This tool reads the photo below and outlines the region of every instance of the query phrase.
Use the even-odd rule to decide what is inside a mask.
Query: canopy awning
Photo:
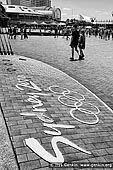
[[[61,26],[65,26],[67,24],[63,23],[59,23],[58,25]]]
[[[31,22],[30,25],[37,25],[39,24],[35,21],[33,22]]]
[[[57,26],[57,23],[56,22],[53,22],[49,24],[51,25],[55,26],[53,25]]]
[[[48,25],[44,22],[43,22],[41,23],[39,24],[41,25]]]

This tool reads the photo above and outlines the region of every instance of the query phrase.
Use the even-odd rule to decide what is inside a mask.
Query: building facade
[[[20,0],[20,5],[26,6],[30,7],[31,5],[31,0]]]
[[[30,7],[43,7],[41,6],[51,7],[51,0],[5,0],[5,4],[10,5],[18,5]],[[3,1],[1,0],[0,0],[1,2]]]
[[[11,1],[7,4],[19,5],[20,5],[20,0],[9,0]]]
[[[28,7],[19,5],[13,5],[9,4],[11,5],[4,4],[3,6],[5,10],[7,17],[10,18],[9,23],[11,24],[15,24],[25,22],[23,23],[28,23],[28,24],[35,21],[35,22],[40,23],[44,21],[45,22],[50,23],[54,21],[61,21],[61,10],[58,8],[47,7],[41,10],[30,8],[32,7]],[[34,8],[38,8],[40,7],[36,7]]]
[[[51,7],[51,0],[31,0],[31,6],[37,6],[35,7],[46,6]]]

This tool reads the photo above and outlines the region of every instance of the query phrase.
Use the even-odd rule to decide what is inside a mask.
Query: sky
[[[62,13],[62,20],[66,20],[68,18],[76,18],[80,15],[78,14],[84,15],[89,17],[93,17],[97,19],[98,20],[113,20],[113,18],[111,14],[112,14],[113,8],[113,0],[51,0],[52,2],[52,8],[54,5],[57,9],[57,7],[61,9]]]

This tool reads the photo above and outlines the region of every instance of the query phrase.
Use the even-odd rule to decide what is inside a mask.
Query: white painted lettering
[[[68,145],[78,150],[87,154],[91,154],[91,152],[89,151],[85,151],[87,150],[83,149],[67,139],[61,136],[55,136],[57,137],[53,137],[51,142],[53,150],[54,150],[56,156],[54,156],[45,150],[37,140],[33,138],[25,139],[26,145],[31,149],[38,155],[45,160],[50,163],[62,163],[64,162],[64,158],[62,154],[58,148],[57,143],[58,142],[60,142]]]
[[[24,90],[24,89],[19,87],[19,86],[28,88],[33,89],[38,91],[42,91],[40,88],[31,81],[30,80],[28,84],[28,82],[17,84],[16,87],[20,90]]]
[[[45,113],[42,112],[23,112],[19,114],[22,116],[34,116],[43,121],[44,122],[50,123],[54,122],[54,120],[43,114]]]
[[[59,128],[67,128],[65,129],[71,128],[75,128],[75,126],[69,125],[55,124],[51,124],[43,123],[44,126],[51,128],[54,130],[55,130],[55,131],[44,130],[45,133],[52,135],[61,135],[61,132],[57,129],[56,128],[56,127]],[[56,130],[57,132],[55,132]]]

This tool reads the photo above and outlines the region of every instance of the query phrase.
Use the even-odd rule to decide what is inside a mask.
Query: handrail
[[[13,55],[14,53],[11,46],[8,36],[6,28],[4,28],[3,30],[3,28],[0,28],[0,54],[3,55],[3,54],[6,55]],[[5,29],[5,33],[4,30]]]

